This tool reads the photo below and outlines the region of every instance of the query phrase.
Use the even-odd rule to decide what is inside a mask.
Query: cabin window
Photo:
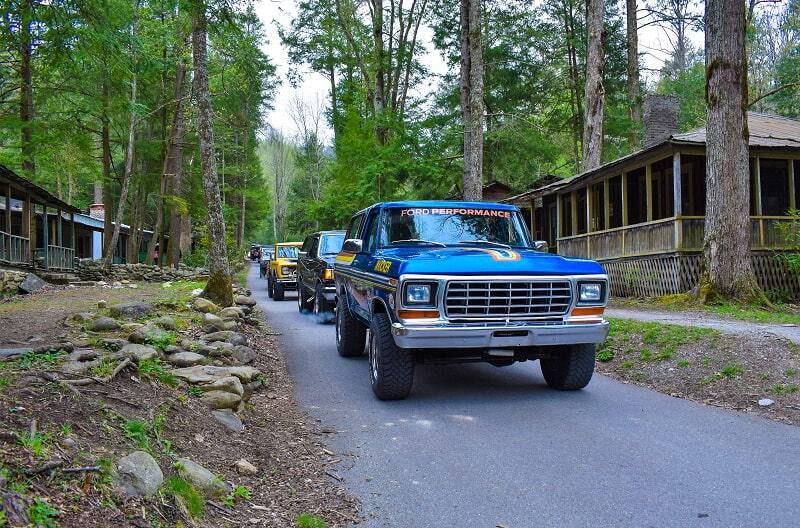
[[[652,192],[653,214],[653,220],[657,220],[667,218],[673,216],[674,209],[673,169],[673,160],[671,157],[652,164]]]
[[[762,214],[766,216],[784,216],[789,207],[788,165],[786,160],[760,159],[761,196]]]
[[[627,173],[627,182],[626,197],[628,212],[628,224],[630,225],[647,222],[646,197],[646,177],[645,168],[641,168]]]
[[[586,189],[587,188],[576,190],[577,223],[577,234],[583,234],[587,233],[587,210]]]
[[[620,175],[610,179],[608,187],[609,191],[608,208],[609,206],[609,221],[610,225],[606,228],[617,228],[622,226],[622,176]]]
[[[572,226],[572,203],[571,194],[561,195],[561,207],[560,211],[561,217],[561,236],[564,237],[573,235]]]

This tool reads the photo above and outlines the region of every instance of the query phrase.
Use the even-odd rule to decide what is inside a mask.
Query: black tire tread
[[[273,299],[276,301],[284,301],[284,289],[283,285],[277,282],[273,282]]]
[[[406,398],[411,392],[414,374],[414,359],[412,350],[401,348],[397,346],[391,333],[391,323],[388,314],[380,312],[373,314],[371,328],[378,350],[374,352],[380,354],[378,365],[380,378],[378,383],[373,383],[372,387],[375,394],[380,400],[394,400]]]
[[[337,316],[342,318],[340,333],[340,338],[337,344],[337,350],[340,356],[345,357],[359,357],[363,355],[366,342],[366,329],[351,313],[344,300],[344,296],[339,296],[337,302]]]
[[[561,347],[552,357],[545,357],[540,360],[542,373],[549,387],[559,390],[578,390],[584,388],[590,381],[593,375],[595,366],[596,344],[578,344]]]

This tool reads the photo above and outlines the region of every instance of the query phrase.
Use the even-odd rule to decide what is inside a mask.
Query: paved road
[[[618,307],[607,309],[606,314],[610,317],[616,317],[644,321],[712,328],[728,334],[742,334],[753,336],[768,334],[780,336],[800,345],[800,327],[793,325],[786,325],[770,323],[760,323],[730,319],[726,319],[697,311],[676,311],[637,309]]]
[[[311,317],[298,315],[294,294],[282,302],[270,301],[254,267],[250,275],[250,286],[273,327],[282,332],[281,341],[301,404],[326,426],[340,431],[330,439],[331,448],[348,455],[339,471],[347,487],[362,499],[370,527],[431,528],[616,527],[800,527],[800,429],[754,417],[704,406],[596,376],[587,389],[579,392],[556,392],[546,388],[537,363],[523,363],[503,368],[487,365],[419,366],[411,398],[397,402],[376,401],[369,387],[366,359],[340,359],[335,350],[333,326],[317,324]]]

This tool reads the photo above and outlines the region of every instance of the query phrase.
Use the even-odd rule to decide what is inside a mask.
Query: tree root
[[[132,363],[131,358],[126,358],[118,364],[109,376],[104,378],[90,377],[71,380],[61,380],[61,383],[73,386],[81,386],[90,385],[96,383],[108,383],[114,379],[119,373]]]

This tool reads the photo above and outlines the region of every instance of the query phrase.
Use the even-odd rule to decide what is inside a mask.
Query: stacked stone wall
[[[179,280],[190,280],[205,279],[209,276],[207,269],[198,267],[197,268],[181,265],[177,268],[158,266],[138,263],[134,264],[113,264],[106,266],[101,262],[88,259],[83,259],[78,261],[73,273],[85,281],[104,281],[108,282],[128,280],[128,281],[161,282]]]

